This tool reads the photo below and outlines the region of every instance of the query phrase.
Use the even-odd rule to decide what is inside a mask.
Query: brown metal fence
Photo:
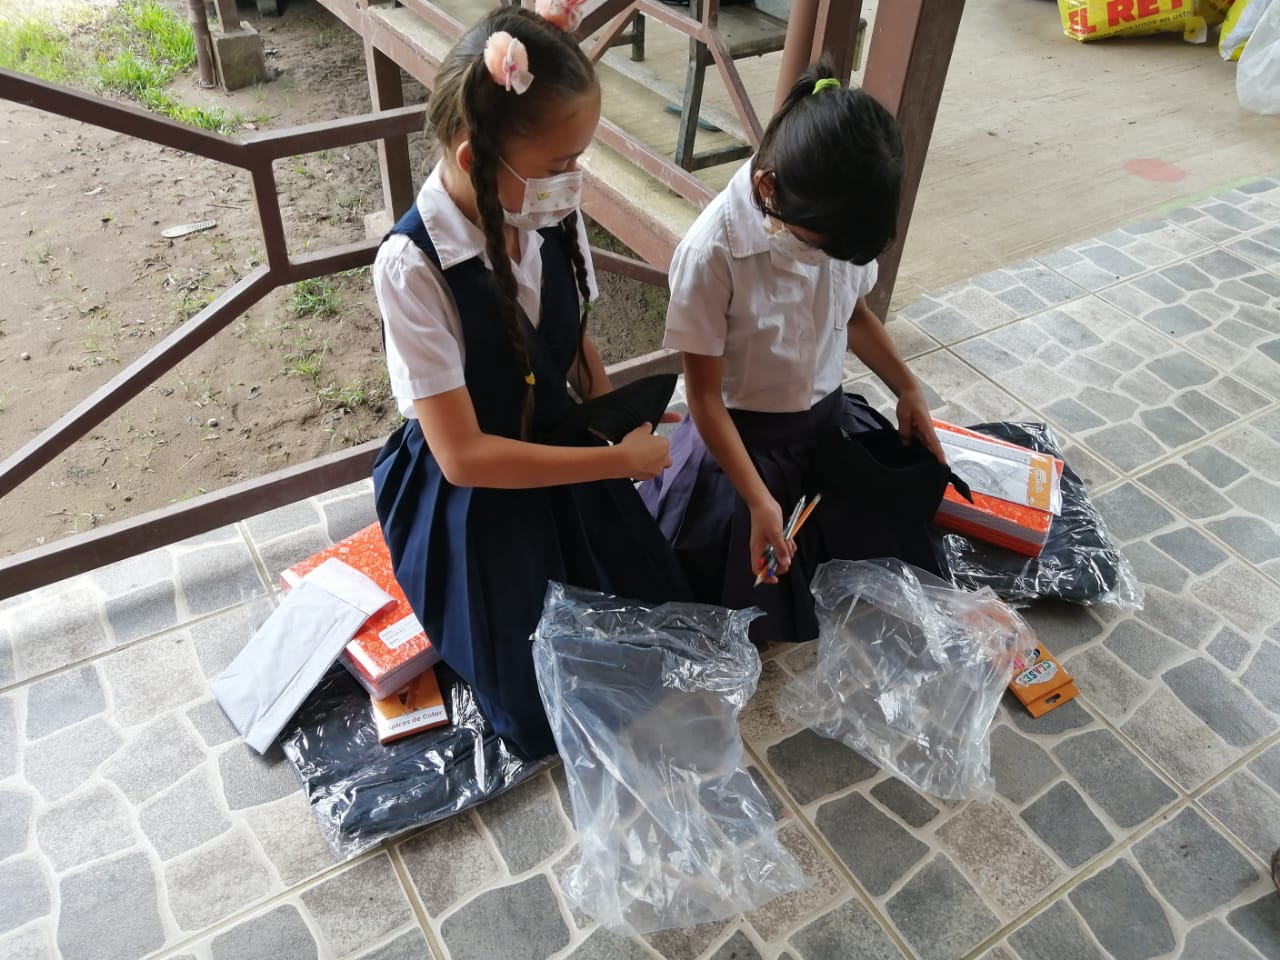
[[[184,125],[132,107],[0,69],[0,98],[245,170],[250,176],[267,260],[0,464],[0,498],[6,495],[229,325],[276,287],[371,264],[378,246],[377,240],[364,240],[294,256],[289,252],[272,164],[276,159],[387,138],[403,138],[423,125],[423,107],[412,106],[233,139]],[[368,476],[380,441],[374,441],[0,560],[0,599],[240,520]],[[666,285],[665,274],[641,262],[603,251],[592,251],[597,267],[649,283]],[[673,369],[676,358],[665,351],[613,366],[611,376],[620,383],[659,369]]]

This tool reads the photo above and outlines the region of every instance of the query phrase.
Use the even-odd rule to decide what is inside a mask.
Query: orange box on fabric
[[[1180,32],[1188,42],[1202,43],[1207,37],[1207,21],[1200,14],[1196,0],[1058,0],[1063,29],[1067,36],[1082,42],[1092,41],[1110,36],[1128,36],[1164,32]]]

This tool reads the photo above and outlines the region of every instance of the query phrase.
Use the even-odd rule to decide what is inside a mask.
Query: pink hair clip
[[[541,17],[554,25],[567,32],[572,32],[576,30],[580,23],[587,0],[536,0],[535,10]]]
[[[513,91],[517,94],[523,94],[530,86],[534,76],[529,72],[528,52],[521,41],[505,31],[496,31],[488,37],[483,54],[483,61],[493,80],[509,91]]]

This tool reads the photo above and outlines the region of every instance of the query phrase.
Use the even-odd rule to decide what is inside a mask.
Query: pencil
[[[800,516],[795,525],[788,536],[789,539],[794,538],[808,518],[812,513],[822,498],[822,494],[818,493],[815,497],[808,505]]]
[[[802,495],[793,510],[784,529],[784,539],[791,539],[795,531],[803,521],[804,516],[812,509],[813,503],[806,508],[806,496]],[[776,565],[776,557],[771,544],[765,548],[765,553],[760,566],[757,570],[754,586],[758,587],[764,580],[767,575],[772,575]]]

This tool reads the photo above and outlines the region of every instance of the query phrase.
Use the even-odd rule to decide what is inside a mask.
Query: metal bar
[[[700,20],[695,20],[683,14],[677,12],[671,7],[665,5],[659,0],[637,0],[637,7],[650,17],[669,26],[688,37],[693,37],[705,43],[709,36],[709,32]]]
[[[692,202],[702,205],[710,201],[715,195],[711,188],[688,172],[677,167],[667,158],[641,142],[619,127],[612,121],[602,117],[596,132],[596,138],[637,165],[677,194]]]
[[[593,264],[597,271],[603,271],[669,290],[669,276],[666,272],[635,258],[621,255],[592,246],[591,253]]]
[[[282,279],[287,273],[289,268],[288,249],[277,192],[277,186],[270,160],[263,159],[251,169],[253,190],[265,252],[271,272]]]
[[[593,44],[587,54],[592,63],[597,63],[607,50],[616,45],[635,13],[634,9],[629,7],[608,24],[602,34]]]
[[[775,113],[788,95],[792,87],[810,64],[815,40],[815,30],[819,9],[819,0],[792,0],[785,41],[777,81],[774,108]]]
[[[267,268],[259,267],[238,282],[207,307],[126,368],[0,464],[0,497],[7,494],[137,395],[160,376],[192,353],[264,296],[275,284]]]
[[[199,82],[202,87],[210,88],[216,85],[212,46],[205,0],[188,0],[188,18],[192,31],[197,61]]]
[[[595,5],[583,15],[574,37],[581,43],[609,23],[625,9],[634,5],[635,0],[606,0]]]
[[[408,39],[376,16],[370,15],[367,19],[367,36],[375,47],[401,66],[415,79],[429,89],[433,86],[435,76],[440,64],[429,51]]]
[[[948,69],[964,7],[964,0],[900,0],[878,9],[863,87],[896,116],[902,132],[906,157],[906,169],[899,213],[897,239],[893,247],[881,257],[879,282],[869,298],[869,306],[883,318],[887,314]]]
[[[674,248],[681,238],[660,221],[651,216],[643,209],[626,206],[628,196],[603,182],[592,178],[584,178],[582,209],[646,262],[664,270],[668,269]],[[620,211],[625,211],[621,219],[611,222],[611,215]]]
[[[663,349],[610,366],[607,371],[611,385],[616,388],[644,377],[664,373],[679,373],[682,369],[682,356],[679,351]]]
[[[713,33],[710,37],[707,46],[716,62],[735,108],[746,129],[749,141],[753,147],[759,147],[763,134],[763,128],[730,53],[719,33]]]
[[[371,238],[300,255],[290,260],[286,283],[295,283],[303,280],[370,265],[375,259],[382,238]]]
[[[309,124],[277,131],[261,131],[244,137],[245,148],[255,160],[270,160],[365,142],[385,137],[403,136],[421,129],[425,113],[424,105],[420,104],[393,108],[374,113]]]
[[[385,136],[376,143],[384,207],[394,222],[409,209],[414,200],[413,173],[406,133]],[[400,68],[395,62],[373,46],[367,36],[363,41],[372,107],[375,112],[404,109],[404,94]],[[424,112],[420,107],[415,127],[421,129]]]
[[[686,171],[694,170],[694,156],[704,88],[705,73],[710,57],[704,45],[697,40],[689,39],[686,77],[674,157],[676,165]]]
[[[241,141],[173,121],[138,108],[35,79],[6,69],[0,69],[0,98],[64,117],[241,168],[248,168],[250,162]]]
[[[283,506],[369,476],[373,461],[384,441],[377,440],[173,505],[153,511],[0,560],[0,600],[131,556],[194,536],[276,507]]]
[[[746,158],[754,152],[754,148],[748,145],[741,145],[729,146],[707,150],[692,157],[692,165],[694,170],[704,169]]]

